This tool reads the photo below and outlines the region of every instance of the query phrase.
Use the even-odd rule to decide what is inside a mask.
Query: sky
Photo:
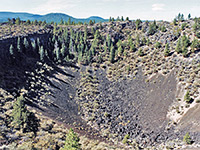
[[[179,12],[184,14],[186,18],[190,12],[192,17],[200,17],[200,0],[0,0],[0,11],[24,12],[39,14],[43,15],[49,13],[64,13],[73,17],[78,18],[86,18],[92,16],[99,16],[107,19],[111,16],[115,18],[119,16],[129,17],[129,18],[134,20],[139,18],[143,20],[164,20],[171,21],[177,16]]]

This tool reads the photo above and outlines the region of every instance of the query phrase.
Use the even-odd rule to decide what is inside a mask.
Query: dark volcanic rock
[[[162,142],[169,138],[168,133],[172,131],[165,131],[168,121],[166,117],[168,108],[171,104],[175,98],[176,82],[174,72],[167,76],[157,75],[150,80],[151,82],[146,83],[143,75],[141,71],[140,72],[135,79],[125,79],[118,81],[112,82],[108,81],[105,76],[98,76],[100,82],[101,80],[99,90],[101,94],[99,98],[101,106],[97,110],[96,116],[94,122],[98,124],[98,126],[109,126],[110,132],[118,135],[118,137],[123,137],[127,134],[129,134],[131,138],[150,144]],[[109,117],[104,117],[104,113],[106,112],[109,113]],[[106,120],[103,122],[103,117]],[[171,138],[175,136],[171,136]]]

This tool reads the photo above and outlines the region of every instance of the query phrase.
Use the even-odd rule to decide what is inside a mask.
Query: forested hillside
[[[200,98],[199,93],[200,79],[200,56],[199,52],[200,46],[200,18],[194,18],[184,19],[180,14],[173,22],[161,21],[144,22],[139,19],[132,21],[127,18],[119,18],[116,20],[110,17],[109,22],[81,24],[64,23],[61,19],[59,24],[55,23],[23,21],[19,19],[0,25],[0,55],[1,59],[0,70],[0,88],[1,106],[0,125],[1,129],[0,140],[0,148],[29,149],[111,149],[182,149],[199,148],[200,140],[200,113],[199,106]]]

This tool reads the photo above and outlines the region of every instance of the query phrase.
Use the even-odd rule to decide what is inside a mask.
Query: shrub
[[[122,142],[124,144],[128,143],[128,139],[130,138],[129,134],[126,134],[123,139]]]
[[[169,44],[167,43],[165,46],[164,55],[165,57],[169,56],[170,52],[169,48]]]
[[[190,133],[186,133],[186,134],[183,139],[183,141],[187,144],[191,144],[192,142],[191,138],[189,134]]]
[[[192,99],[190,98],[189,91],[187,91],[184,97],[184,99],[186,102],[187,103],[191,103]]]
[[[138,51],[138,55],[140,56],[144,56],[144,53],[141,47]]]
[[[71,127],[66,137],[66,139],[64,147],[59,150],[80,150],[80,146],[79,142],[80,140],[76,133],[75,134],[73,130]]]

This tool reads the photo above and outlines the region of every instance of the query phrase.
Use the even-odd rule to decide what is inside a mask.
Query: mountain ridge
[[[26,20],[34,21],[35,20],[41,21],[45,21],[49,23],[53,21],[54,22],[59,23],[61,20],[62,19],[67,22],[69,18],[76,23],[81,22],[85,23],[84,22],[88,23],[91,20],[95,20],[95,22],[104,22],[108,20],[98,16],[91,16],[87,18],[76,18],[66,14],[62,13],[50,13],[43,15],[35,14],[24,12],[8,12],[4,11],[0,12],[0,22],[4,22],[8,21],[8,18],[15,18],[19,17],[20,19],[25,21]]]

